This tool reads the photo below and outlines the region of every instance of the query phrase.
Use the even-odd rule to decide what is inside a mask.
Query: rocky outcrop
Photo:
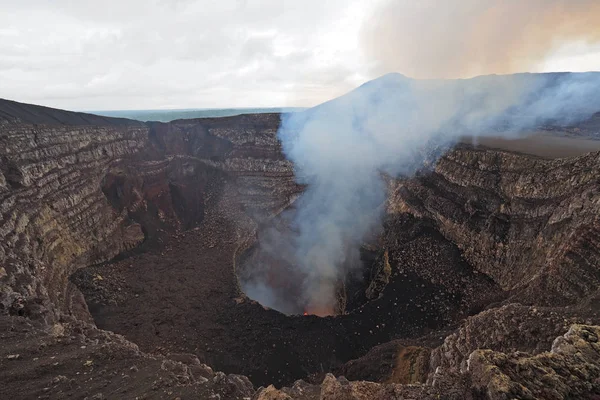
[[[256,220],[286,206],[300,189],[294,182],[291,164],[283,159],[275,135],[279,119],[278,115],[243,116],[220,120],[145,125],[134,121],[111,119],[4,101],[0,104],[4,118],[0,138],[0,244],[0,262],[5,271],[0,298],[3,308],[19,314],[45,313],[44,318],[56,319],[60,312],[73,313],[79,300],[67,297],[77,291],[71,289],[67,278],[80,267],[105,261],[156,236],[160,229],[192,228],[202,220],[206,202],[220,190],[219,186],[227,179],[236,181],[241,203]]]
[[[255,389],[246,377],[213,372],[211,368],[200,363],[196,356],[176,354],[163,357],[141,353],[136,345],[115,334],[97,329],[92,325],[73,319],[65,319],[51,326],[40,326],[22,317],[0,316],[0,338],[2,345],[0,352],[0,398],[23,398],[60,399],[68,397],[92,399],[135,398],[157,399],[172,398],[215,398],[243,400],[253,395]]]
[[[462,375],[442,375],[438,370],[432,385],[404,385],[389,383],[378,383],[363,381],[351,381],[328,374],[320,385],[311,385],[300,380],[291,387],[278,390],[272,387],[260,388],[254,397],[255,400],[281,399],[290,400],[314,400],[407,399],[487,399],[494,400],[517,399],[550,399],[554,400],[571,398],[592,399],[600,395],[600,347],[598,339],[600,332],[600,326],[572,325],[565,334],[556,338],[548,351],[535,355],[519,352],[504,353],[491,350],[476,350],[470,353],[465,371]]]
[[[395,340],[390,342],[377,346],[372,349],[364,356],[346,363],[343,367],[336,371],[336,374],[343,376],[350,380],[361,380],[377,382],[411,384],[422,383],[426,381],[429,370],[429,362],[431,349],[424,347],[411,345],[400,340]]]
[[[507,354],[495,352],[491,350],[478,350],[469,355],[468,368],[474,389],[479,390],[490,399],[494,400],[518,398],[562,399],[569,398],[594,398],[600,394],[600,367],[598,363],[600,348],[598,337],[600,330],[599,326],[573,325],[568,332],[554,341],[551,351],[534,356],[520,353]]]
[[[556,337],[565,332],[572,324],[591,323],[598,323],[598,317],[583,318],[578,311],[570,309],[523,306],[518,304],[510,304],[505,306],[487,310],[467,319],[457,331],[447,336],[442,345],[433,350],[430,361],[430,367],[429,384],[434,379],[436,374],[459,374],[467,372],[470,355],[478,349],[487,349],[508,354],[518,352],[533,354],[539,354],[549,348]]]
[[[434,172],[412,180],[396,181],[392,184],[389,206],[390,213],[407,213],[433,221],[437,229],[447,238],[457,244],[466,260],[479,271],[489,276],[505,290],[513,292],[514,298],[531,304],[552,305],[573,303],[594,293],[599,283],[598,266],[600,262],[599,229],[599,152],[573,158],[548,160],[508,152],[479,150],[462,147],[447,154],[436,164]]]

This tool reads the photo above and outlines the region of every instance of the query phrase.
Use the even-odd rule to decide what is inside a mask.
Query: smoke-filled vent
[[[303,268],[297,264],[293,244],[298,232],[294,226],[294,221],[296,209],[293,207],[285,211],[263,230],[259,232],[257,242],[239,257],[236,268],[241,288],[249,298],[257,301],[264,306],[281,312],[288,315],[305,315],[328,316],[345,314],[362,305],[367,299],[365,293],[370,283],[372,272],[376,268],[376,252],[364,246],[348,247],[347,252],[350,256],[341,257],[339,261],[328,268],[345,271],[344,275],[325,277],[317,280],[318,275],[307,277]],[[328,265],[316,266],[316,270],[326,270]],[[310,298],[306,293],[311,293]]]

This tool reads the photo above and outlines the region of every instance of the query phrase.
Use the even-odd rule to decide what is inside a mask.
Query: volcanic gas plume
[[[348,272],[360,265],[358,249],[366,234],[378,226],[385,198],[385,189],[381,174],[396,176],[410,176],[466,134],[477,136],[503,135],[507,137],[522,135],[524,130],[549,122],[558,125],[567,125],[590,117],[600,106],[600,73],[521,74],[506,76],[488,76],[465,80],[413,80],[398,74],[389,74],[364,85],[346,95],[304,112],[283,115],[278,134],[287,157],[295,163],[297,181],[307,187],[289,215],[291,229],[264,233],[260,242],[261,250],[271,261],[254,265],[242,282],[247,294],[270,307],[289,313],[333,314],[336,307],[336,294]]]

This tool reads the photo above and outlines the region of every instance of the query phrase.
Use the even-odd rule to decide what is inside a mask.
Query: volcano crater
[[[82,292],[97,326],[123,335],[145,351],[155,353],[192,353],[202,361],[221,371],[246,375],[255,385],[289,385],[298,379],[320,380],[328,372],[341,370],[347,362],[365,355],[371,348],[393,340],[402,340],[428,347],[439,345],[443,336],[437,334],[454,326],[461,320],[503,297],[503,291],[483,274],[476,273],[462,257],[459,249],[438,232],[430,221],[404,215],[387,217],[380,233],[360,248],[361,265],[346,276],[337,293],[339,300],[336,315],[322,318],[314,315],[304,315],[293,264],[283,264],[277,252],[266,252],[262,240],[290,228],[289,216],[293,214],[293,205],[255,227],[247,215],[249,207],[243,207],[237,180],[214,173],[211,185],[203,185],[191,174],[188,183],[169,183],[168,189],[178,186],[178,192],[171,200],[177,212],[173,219],[164,218],[166,200],[163,194],[158,201],[147,198],[143,213],[139,208],[130,215],[142,224],[147,235],[145,245],[110,262],[78,270],[71,278]],[[255,272],[254,268],[270,271],[270,276],[292,307],[284,312],[271,309],[271,304],[244,290],[247,277]],[[116,180],[111,179],[111,193],[125,193],[120,198],[132,198],[126,193],[137,192],[124,180],[119,181],[123,188],[114,188]],[[183,207],[199,200],[198,192],[212,200],[203,205],[200,217],[197,206]],[[200,186],[196,191],[185,190],[192,184]],[[259,203],[264,200],[255,196],[252,201]],[[248,230],[240,221],[248,223]]]
[[[416,398],[477,398],[498,373],[513,388],[526,388],[540,398],[550,376],[558,390],[572,384],[585,396],[595,390],[588,382],[598,382],[597,344],[600,303],[598,268],[600,264],[599,153],[581,152],[561,158],[555,154],[516,154],[518,144],[511,142],[511,151],[459,144],[437,159],[428,172],[406,179],[388,180],[381,229],[347,251],[361,260],[339,280],[334,316],[309,315],[304,298],[295,295],[295,265],[285,257],[271,257],[269,232],[286,232],[286,219],[307,188],[299,184],[277,138],[279,113],[157,123],[110,119],[0,100],[0,191],[2,214],[0,257],[0,338],[2,342],[0,396],[60,398],[105,393],[165,398],[170,396],[243,399],[257,394],[253,385],[288,385],[300,378],[323,385],[294,384],[294,390],[312,390],[315,398],[332,387],[389,391]],[[262,280],[286,295],[293,307],[276,312],[269,301],[249,292],[244,284],[256,269],[273,272],[272,281]],[[550,134],[589,136],[598,129],[599,113],[592,124]],[[335,379],[326,372],[381,384]],[[219,374],[201,362],[221,371],[249,376]],[[547,139],[532,136],[537,147]]]

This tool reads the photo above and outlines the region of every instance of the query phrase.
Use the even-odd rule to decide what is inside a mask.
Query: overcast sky
[[[465,32],[458,35],[455,31],[481,15],[464,4],[498,4],[501,0],[447,0],[465,11],[459,18],[433,0],[423,0],[418,11],[410,0],[210,0],[73,0],[0,0],[0,97],[72,110],[95,110],[224,107],[311,106],[332,98],[386,72],[398,72],[417,77],[464,77],[480,73],[503,73],[518,70],[542,71],[561,70],[600,70],[600,38],[595,34],[572,29],[572,25],[586,25],[581,20],[594,0],[530,0],[541,6],[580,3],[580,12],[572,17],[574,22],[558,33],[566,40],[550,39],[535,60],[507,65],[470,63],[468,68],[451,62],[452,68],[425,68],[424,63],[443,65],[452,54],[444,54],[445,59],[435,61],[425,49],[436,55],[449,34],[455,38],[451,45],[463,48]],[[470,43],[468,53],[459,54],[455,59],[469,58],[471,53],[484,54]],[[517,24],[536,24],[533,18],[518,20]],[[531,34],[544,34],[529,29],[520,31],[520,35]],[[556,20],[549,17],[546,21],[556,26]],[[564,10],[557,8],[555,14],[564,15]],[[501,49],[513,53],[511,46]],[[530,15],[540,15],[535,9]],[[470,30],[469,35],[479,37]]]

